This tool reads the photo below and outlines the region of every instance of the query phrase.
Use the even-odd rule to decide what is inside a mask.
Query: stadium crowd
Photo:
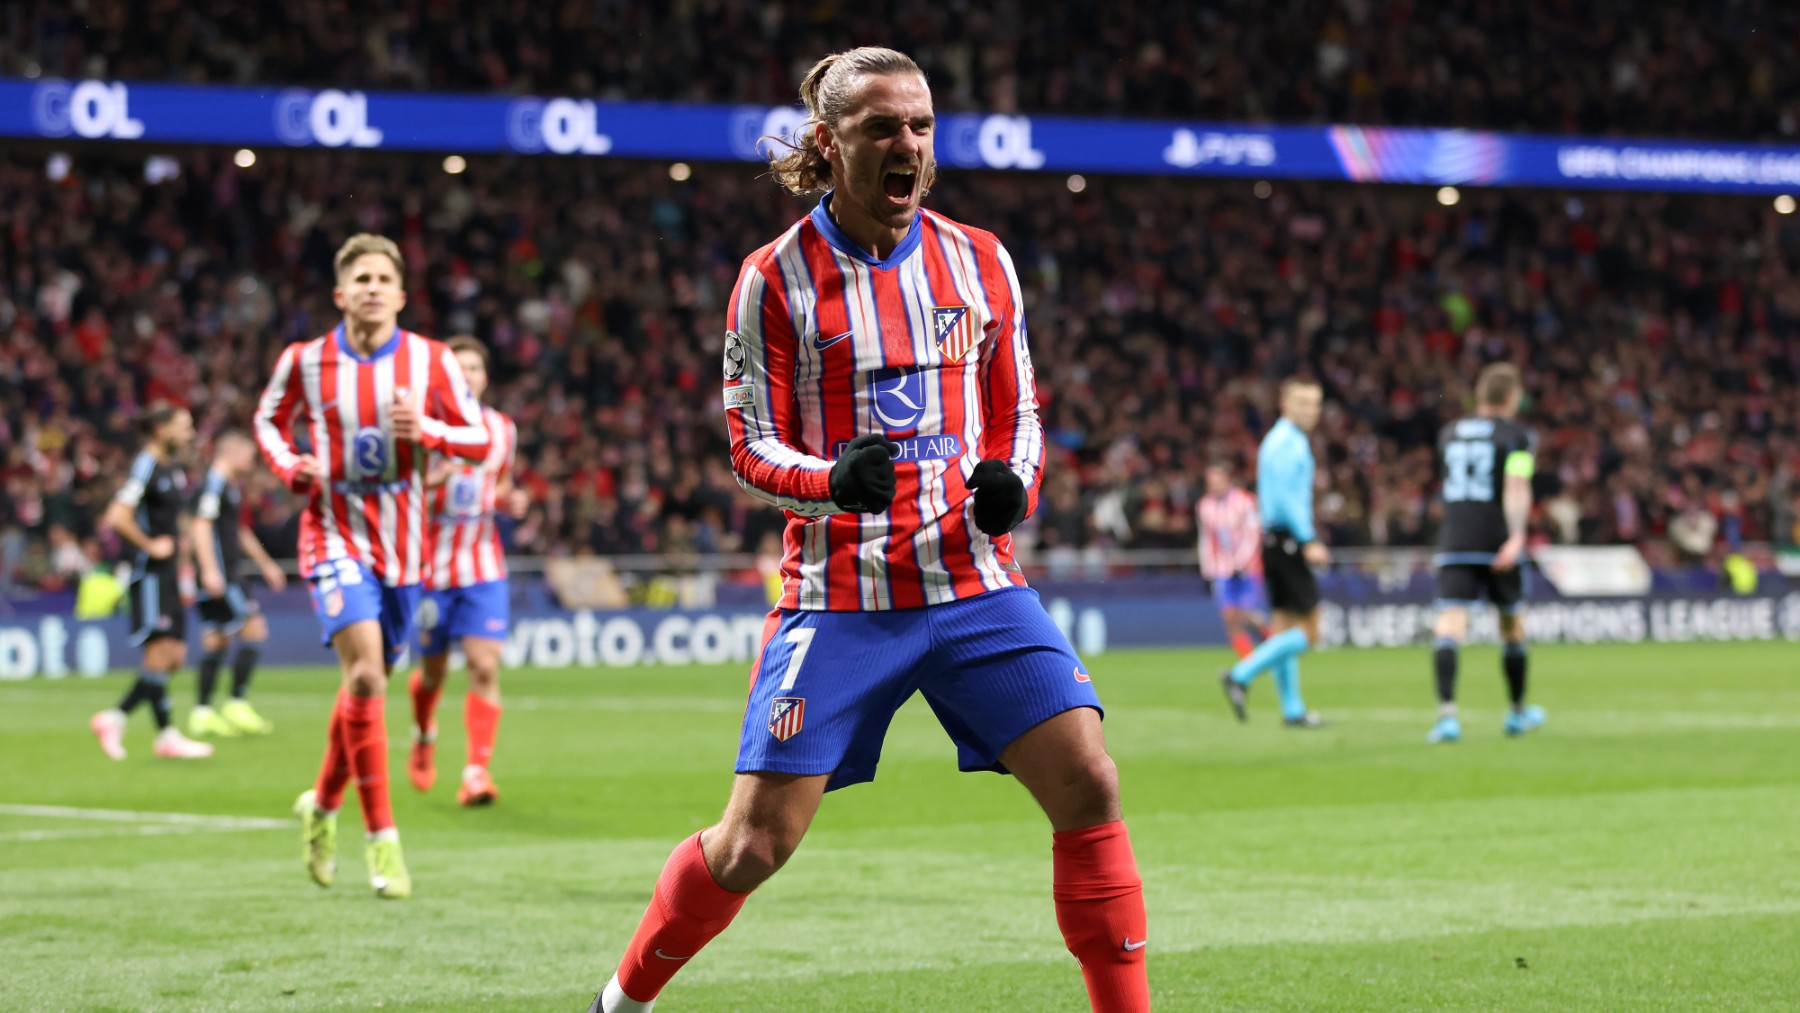
[[[1536,537],[1564,543],[1637,542],[1662,555],[1703,559],[1738,540],[1795,542],[1800,477],[1800,222],[1754,199],[1474,191],[1448,209],[1422,189],[1281,185],[1259,200],[1244,183],[1104,178],[1073,194],[1062,179],[955,173],[941,180],[931,206],[999,233],[1020,266],[1051,459],[1042,505],[1022,536],[1053,561],[1097,547],[1188,548],[1204,464],[1225,457],[1247,468],[1274,411],[1274,383],[1296,370],[1322,379],[1330,406],[1319,433],[1321,518],[1336,545],[1422,545],[1434,535],[1432,443],[1441,420],[1461,409],[1479,364],[1503,357],[1523,364],[1532,397],[1525,416],[1542,436]],[[49,179],[43,159],[0,159],[0,545],[8,580],[55,587],[115,549],[95,537],[94,521],[130,459],[135,412],[156,400],[191,405],[202,437],[245,424],[279,348],[332,326],[330,253],[345,234],[368,229],[397,236],[407,259],[410,327],[438,335],[477,333],[495,353],[493,401],[520,423],[520,481],[537,503],[512,536],[516,551],[547,555],[769,551],[782,522],[731,480],[717,390],[724,307],[742,257],[806,210],[746,166],[699,166],[685,183],[642,164],[547,160],[477,161],[461,176],[414,157],[309,153],[267,155],[248,172],[210,151],[184,156],[179,178],[148,185],[137,164],[84,154],[62,180]],[[292,553],[294,500],[265,475],[247,496],[258,527],[276,553]]]
[[[690,0],[678,3],[560,2],[345,4],[320,0],[267,4],[233,0],[92,0],[69,4],[0,2],[0,74],[449,90],[453,89],[717,102],[790,103],[807,64],[821,53],[875,42],[909,51],[931,74],[939,108],[1201,118],[1257,122],[1343,122],[1484,127],[1535,131],[1790,139],[1800,131],[1800,73],[1790,56],[1800,39],[1800,9],[1782,0],[1665,0],[1648,8],[1622,0],[1416,1],[1408,0],[1233,0],[1203,4],[1169,0],[1123,4],[877,0],[848,6],[823,0]]]

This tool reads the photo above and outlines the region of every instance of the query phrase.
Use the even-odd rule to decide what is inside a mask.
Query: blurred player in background
[[[1242,660],[1264,639],[1263,619],[1264,597],[1260,553],[1262,534],[1255,497],[1234,483],[1230,464],[1217,460],[1205,470],[1206,493],[1195,507],[1200,534],[1199,553],[1202,576],[1209,582],[1232,646]]]
[[[427,457],[430,451],[481,461],[490,451],[490,438],[454,355],[443,344],[398,328],[397,318],[406,301],[403,260],[395,243],[379,236],[359,233],[336,254],[334,300],[344,320],[326,336],[287,346],[262,396],[256,415],[256,437],[277,476],[308,500],[301,517],[299,555],[325,642],[337,652],[344,681],[329,726],[325,757],[317,783],[298,798],[306,865],[315,882],[328,887],[335,879],[336,817],[346,786],[354,775],[367,833],[366,857],[377,896],[400,899],[412,893],[389,797],[384,706],[388,672],[407,645],[425,566]],[[303,422],[310,453],[297,444],[296,422]]]
[[[1532,433],[1515,421],[1522,397],[1522,383],[1516,366],[1499,362],[1485,367],[1476,381],[1476,414],[1445,425],[1438,440],[1444,508],[1436,563],[1439,595],[1433,660],[1440,715],[1427,737],[1433,743],[1456,742],[1462,734],[1455,698],[1460,646],[1467,637],[1470,607],[1485,598],[1499,611],[1503,669],[1511,706],[1503,728],[1509,737],[1537,730],[1546,720],[1542,707],[1526,705],[1527,651],[1523,617],[1525,542],[1532,501],[1531,481],[1535,470],[1535,440]]]
[[[1121,814],[1116,769],[1104,747],[1099,702],[1085,669],[1020,574],[1008,533],[1028,515],[1039,486],[1043,444],[1019,290],[1011,259],[995,237],[918,208],[935,172],[932,95],[916,63],[891,49],[863,48],[826,57],[800,86],[810,117],[771,174],[793,194],[823,194],[814,212],[745,261],[727,316],[724,403],[736,475],[749,493],[788,511],[783,598],[767,624],[742,727],[734,788],[721,821],[676,846],[615,975],[588,1009],[593,1013],[647,1010],[676,971],[729,924],[751,892],[793,854],[828,790],[873,779],[890,717],[913,693],[921,691],[958,748],[963,770],[1010,770],[1035,797],[1053,826],[1054,909],[1067,946],[1079,961],[1093,1009],[1121,1013],[1149,1010],[1143,890]]]
[[[498,677],[500,658],[509,625],[508,577],[496,514],[503,508],[516,518],[524,515],[529,497],[510,480],[516,444],[516,426],[503,412],[483,405],[483,421],[493,441],[486,459],[476,464],[453,458],[435,459],[429,481],[427,575],[418,620],[422,667],[414,671],[409,682],[415,720],[408,769],[413,785],[423,793],[435,784],[436,709],[448,668],[450,647],[460,642],[470,679],[464,713],[467,750],[457,801],[467,807],[495,802],[499,793],[489,771],[501,710]],[[488,387],[488,359],[485,347],[474,337],[462,335],[448,341],[475,399],[480,400]]]
[[[1296,728],[1323,728],[1321,717],[1306,707],[1300,690],[1299,657],[1317,642],[1319,593],[1311,567],[1327,565],[1330,551],[1317,539],[1313,514],[1314,459],[1308,435],[1318,423],[1322,407],[1322,390],[1316,382],[1290,378],[1281,386],[1281,418],[1261,442],[1258,458],[1257,498],[1263,527],[1261,562],[1272,612],[1269,638],[1220,677],[1230,705],[1240,722],[1247,717],[1245,702],[1249,683],[1264,671],[1272,671],[1285,725]]]
[[[149,409],[139,422],[147,440],[101,521],[114,530],[135,547],[129,592],[132,641],[143,649],[135,682],[116,708],[96,713],[89,723],[104,752],[115,761],[127,757],[122,742],[127,716],[140,704],[148,703],[159,731],[155,743],[156,756],[183,759],[205,758],[213,753],[212,746],[187,739],[172,723],[168,683],[186,659],[185,606],[180,597],[177,554],[187,482],[179,461],[195,437],[191,415],[185,408],[160,406]]]
[[[270,733],[272,725],[255,712],[247,699],[248,688],[268,632],[267,622],[239,572],[245,556],[256,564],[266,584],[277,592],[286,588],[286,576],[262,545],[244,516],[240,484],[254,466],[257,452],[254,441],[243,431],[227,430],[215,440],[214,458],[195,499],[190,539],[198,573],[200,594],[196,606],[202,625],[202,658],[199,666],[197,705],[189,716],[189,732],[197,736],[229,736]],[[231,699],[217,712],[211,704],[227,648],[234,637],[239,642],[232,663]]]

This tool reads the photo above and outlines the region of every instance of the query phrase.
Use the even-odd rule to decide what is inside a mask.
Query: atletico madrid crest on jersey
[[[794,698],[780,697],[772,701],[768,730],[778,741],[786,742],[802,730],[805,706],[805,698]]]
[[[938,347],[945,359],[951,362],[960,362],[975,343],[974,321],[967,306],[934,307],[933,312],[935,333]]]

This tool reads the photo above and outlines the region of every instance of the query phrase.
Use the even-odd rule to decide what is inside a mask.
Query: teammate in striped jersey
[[[256,412],[256,436],[276,475],[308,500],[301,516],[299,555],[325,642],[337,652],[344,683],[329,727],[326,754],[318,782],[298,799],[307,868],[316,882],[327,887],[335,877],[336,812],[353,773],[369,840],[365,855],[378,896],[403,899],[411,890],[389,801],[383,709],[388,673],[409,639],[425,563],[425,467],[430,452],[483,460],[491,440],[453,354],[443,344],[398,328],[397,317],[405,303],[403,258],[393,241],[363,233],[347,241],[336,255],[334,300],[345,317],[325,336],[291,345],[282,354]]]
[[[492,438],[490,453],[480,464],[445,457],[434,460],[429,486],[426,592],[419,611],[419,641],[422,666],[411,674],[410,685],[415,721],[408,771],[415,789],[428,792],[435,781],[436,708],[447,672],[451,645],[460,642],[470,682],[464,708],[467,754],[457,801],[464,806],[486,805],[498,799],[498,789],[488,771],[501,712],[497,669],[510,622],[505,556],[496,519],[500,508],[520,518],[529,504],[525,492],[513,485],[511,475],[516,444],[516,427],[504,413],[484,405],[482,418]],[[488,385],[487,349],[476,339],[463,334],[448,341],[477,400]]]
[[[674,973],[729,924],[748,895],[792,855],[828,790],[873,779],[890,717],[915,692],[922,692],[957,747],[962,770],[1010,770],[1035,797],[1053,825],[1054,907],[1066,944],[1078,960],[1094,1010],[1131,1013],[1149,1009],[1143,890],[1120,811],[1116,768],[1105,750],[1099,702],[1084,667],[1019,573],[1009,534],[1035,502],[1044,450],[1018,282],[1009,256],[994,236],[918,207],[934,176],[934,117],[929,87],[914,61],[892,50],[865,47],[820,60],[800,88],[811,115],[771,174],[793,193],[822,195],[816,210],[746,260],[726,318],[724,403],[736,475],[750,494],[787,509],[783,596],[767,624],[741,732],[736,781],[722,820],[676,846],[616,973],[588,1009],[593,1013],[647,1010]]]
[[[1262,615],[1265,605],[1260,557],[1261,529],[1255,496],[1234,484],[1230,465],[1221,461],[1208,466],[1205,477],[1207,492],[1195,507],[1200,534],[1199,552],[1202,575],[1209,582],[1232,645],[1240,658],[1246,657],[1263,638]]]

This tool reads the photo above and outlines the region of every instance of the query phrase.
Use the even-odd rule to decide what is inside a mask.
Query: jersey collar
[[[858,245],[846,235],[829,213],[828,206],[834,195],[832,191],[826,193],[812,212],[811,218],[821,234],[832,247],[848,256],[881,270],[891,269],[904,261],[917,249],[921,242],[923,210],[916,214],[905,236],[886,259],[880,259]]]
[[[341,322],[334,330],[334,338],[341,353],[359,362],[370,363],[391,355],[396,351],[404,333],[404,329],[397,327],[389,340],[366,357],[358,353],[348,341],[345,327]]]

